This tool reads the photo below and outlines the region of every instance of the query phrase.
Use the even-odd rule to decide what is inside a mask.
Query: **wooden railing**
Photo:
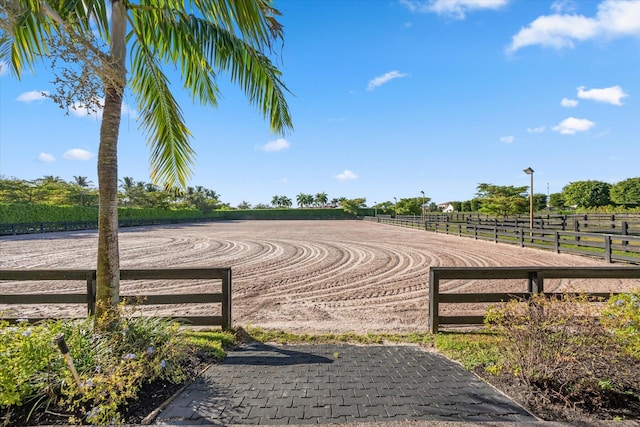
[[[397,226],[424,230],[495,242],[555,251],[557,253],[567,253],[597,257],[601,258],[610,263],[617,262],[640,264],[640,236],[578,232],[536,228],[517,227],[506,224],[498,225],[477,225],[461,223],[423,221],[419,218],[394,218],[381,216],[365,218],[368,220]]]
[[[121,297],[126,301],[131,301],[143,305],[159,305],[193,303],[221,303],[221,315],[201,316],[184,316],[178,315],[170,317],[184,321],[193,326],[220,326],[224,329],[229,329],[231,325],[231,296],[232,280],[230,268],[171,268],[169,269],[124,269],[120,271],[120,281],[161,279],[172,280],[219,280],[221,284],[220,291],[203,293],[179,294],[128,295]],[[87,314],[91,315],[95,312],[96,292],[96,270],[64,270],[0,270],[0,281],[86,281],[86,292],[78,293],[0,294],[0,305],[63,304],[87,304]],[[2,318],[14,323],[19,318],[2,316]],[[29,323],[39,321],[45,318],[28,318]]]
[[[632,267],[620,267],[616,268],[602,267],[535,267],[431,267],[429,283],[429,329],[431,333],[437,333],[440,325],[466,325],[483,324],[484,316],[465,315],[461,316],[440,316],[439,309],[441,304],[497,303],[517,299],[527,298],[533,294],[557,295],[560,293],[544,293],[544,279],[640,279],[640,268]],[[454,280],[457,279],[479,280],[488,279],[518,279],[527,280],[527,291],[512,293],[440,293],[440,280]],[[606,299],[610,297],[613,293],[592,293],[586,292],[582,294],[592,297]]]

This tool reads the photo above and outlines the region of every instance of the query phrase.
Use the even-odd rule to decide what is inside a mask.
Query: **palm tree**
[[[83,188],[85,188],[89,186],[92,182],[85,176],[74,176],[74,178],[75,184]]]
[[[317,193],[315,197],[315,201],[319,207],[323,207],[327,204],[328,200],[328,196],[327,193],[323,192],[319,193]]]
[[[298,207],[304,207],[306,202],[306,194],[302,193],[299,193],[296,197],[296,201],[298,205]]]
[[[275,195],[272,197],[271,204],[275,207],[280,207],[281,205],[281,196]]]
[[[119,301],[119,268],[117,190],[117,146],[124,93],[128,83],[140,113],[141,127],[147,134],[151,152],[151,177],[153,182],[168,187],[185,186],[195,156],[189,142],[190,134],[179,106],[170,89],[169,78],[163,72],[163,65],[181,72],[184,86],[199,103],[211,106],[217,105],[219,90],[216,79],[218,71],[228,72],[231,80],[242,88],[250,101],[269,121],[271,130],[280,133],[292,127],[289,111],[284,95],[286,88],[280,78],[281,74],[266,55],[274,41],[283,37],[282,27],[276,19],[279,12],[271,6],[271,0],[207,0],[188,2],[175,0],[130,2],[118,0],[76,0],[55,2],[17,0],[2,3],[3,33],[0,39],[0,61],[6,61],[18,78],[45,55],[60,54],[60,49],[74,52],[83,61],[80,67],[99,77],[99,85],[104,96],[98,155],[99,221],[96,321],[97,328],[107,327],[118,319],[116,307]],[[126,57],[131,59],[128,81]],[[99,98],[94,92],[92,99]]]
[[[288,208],[292,206],[292,200],[287,196],[281,196],[279,200],[279,205],[283,207],[287,207]]]

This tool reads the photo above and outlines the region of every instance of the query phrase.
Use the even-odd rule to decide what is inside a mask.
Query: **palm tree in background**
[[[328,201],[328,197],[327,193],[323,192],[319,193],[318,192],[315,196],[315,201],[318,207],[325,207]]]
[[[92,182],[85,176],[74,176],[74,180],[75,184],[83,188],[87,188]]]
[[[98,241],[96,327],[101,330],[119,319],[116,308],[119,301],[118,186],[117,147],[125,88],[129,87],[137,104],[141,128],[146,132],[151,150],[151,178],[154,183],[166,187],[185,186],[194,160],[194,153],[189,142],[190,134],[179,106],[170,89],[170,82],[162,67],[180,70],[183,84],[194,100],[204,105],[216,106],[219,94],[216,72],[225,71],[269,122],[272,131],[281,133],[293,127],[284,95],[286,88],[280,78],[281,74],[268,57],[273,42],[283,37],[282,28],[276,18],[279,13],[271,4],[271,0],[202,0],[197,2],[141,0],[137,3],[119,0],[72,0],[55,2],[19,0],[5,0],[0,5],[0,61],[5,61],[18,79],[44,56],[61,57],[71,53],[77,76],[57,83],[59,91],[56,99],[74,106],[79,100],[69,98],[69,94],[79,94],[83,105],[102,110],[97,166],[99,194],[99,236]]]

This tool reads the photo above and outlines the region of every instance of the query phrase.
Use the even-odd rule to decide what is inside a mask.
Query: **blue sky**
[[[436,203],[473,198],[478,184],[529,185],[529,178],[522,169],[533,167],[535,193],[558,192],[571,181],[593,179],[614,183],[640,174],[640,1],[446,0],[276,0],[285,29],[285,41],[276,58],[291,94],[288,98],[295,129],[287,135],[274,135],[242,93],[221,76],[220,85],[224,97],[216,110],[193,105],[185,92],[177,91],[198,154],[191,183],[216,190],[232,207],[244,200],[252,204],[269,203],[274,195],[286,195],[295,201],[296,194],[325,192],[331,197],[366,197],[368,205],[408,197],[420,197],[421,190]],[[18,82],[4,67],[0,73],[0,176],[32,179],[51,174],[71,181],[74,175],[88,176],[95,184],[99,121],[94,117],[65,113],[39,92],[53,92],[52,76],[44,65]],[[136,123],[135,100],[127,96],[119,142],[119,175],[149,182],[147,139]]]

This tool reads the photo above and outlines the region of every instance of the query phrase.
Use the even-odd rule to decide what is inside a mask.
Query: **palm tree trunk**
[[[117,196],[118,180],[117,147],[124,89],[126,82],[125,58],[126,48],[126,11],[121,1],[112,1],[111,33],[111,64],[116,71],[115,79],[105,79],[105,102],[100,132],[100,142],[98,156],[99,212],[97,270],[97,296],[95,318],[95,327],[100,330],[108,328],[118,320],[119,287],[120,273],[119,261]]]

